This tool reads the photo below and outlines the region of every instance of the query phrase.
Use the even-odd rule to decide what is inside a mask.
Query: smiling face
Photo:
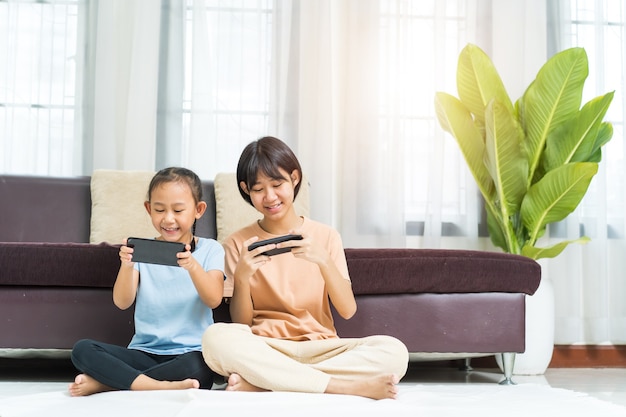
[[[300,186],[300,179],[302,176],[302,170],[299,162],[295,155],[287,145],[279,139],[272,137],[264,137],[256,141],[249,143],[243,150],[238,163],[236,173],[237,181],[240,186],[239,191],[244,200],[253,205],[249,191],[262,176],[269,177],[279,181],[282,178],[289,180],[290,176],[286,174],[297,171],[298,182],[294,182],[294,197],[297,196]]]
[[[249,190],[244,182],[240,182],[240,186],[246,191],[250,198],[252,204],[256,210],[263,214],[264,218],[273,222],[278,222],[282,220],[287,216],[292,217],[295,213],[293,210],[294,192],[296,185],[300,182],[299,172],[295,170],[290,174],[283,169],[279,169],[280,177],[274,178],[270,177],[263,173],[259,173],[256,181]]]
[[[206,203],[202,202],[196,203],[189,185],[185,181],[162,182],[150,192],[150,201],[145,201],[145,206],[151,218],[152,224],[159,233],[163,240],[187,243],[191,241],[193,235],[192,228],[195,220],[200,218],[206,209]]]

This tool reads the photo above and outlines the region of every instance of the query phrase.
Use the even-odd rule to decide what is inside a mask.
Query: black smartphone
[[[303,239],[301,235],[286,235],[255,242],[248,246],[248,250],[250,251],[261,246],[272,244],[276,244],[282,242],[293,240],[301,240]],[[271,256],[291,251],[292,247],[288,247],[284,248],[278,248],[272,249],[268,251],[263,252],[256,256],[263,255]]]
[[[185,244],[178,242],[171,242],[152,239],[129,237],[127,240],[127,246],[134,248],[131,261],[136,262],[156,264],[172,266],[178,266],[178,259],[176,253],[185,251]]]

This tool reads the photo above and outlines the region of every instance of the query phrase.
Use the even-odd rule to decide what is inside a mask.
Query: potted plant
[[[574,211],[586,193],[601,160],[601,149],[613,136],[612,124],[602,121],[615,93],[611,92],[589,101],[581,107],[583,87],[588,73],[587,55],[583,48],[572,48],[556,54],[546,62],[521,97],[513,104],[490,58],[477,46],[469,44],[460,53],[457,71],[458,98],[443,92],[436,93],[435,101],[437,116],[441,126],[455,138],[484,199],[489,235],[493,244],[506,252],[537,259],[557,257],[571,242],[585,243],[590,239],[584,236],[574,240],[564,240],[542,248],[536,245],[550,223],[561,221]],[[551,361],[554,342],[554,297],[551,283],[543,278],[539,290],[526,300],[526,352],[505,366],[514,366],[514,374],[543,374]],[[498,364],[503,368],[504,356],[497,356]]]
[[[601,160],[601,149],[612,137],[612,124],[602,121],[615,93],[611,92],[591,100],[581,107],[583,86],[588,73],[587,53],[581,48],[572,48],[556,54],[546,62],[522,96],[513,104],[490,58],[478,46],[469,44],[460,53],[457,71],[458,98],[443,92],[436,93],[435,104],[439,124],[455,138],[484,199],[490,238],[493,244],[509,253],[519,254],[535,259],[556,257],[569,243],[589,241],[585,236],[570,241],[566,240],[547,247],[538,247],[537,242],[544,234],[548,224],[563,220],[574,211],[584,196]]]

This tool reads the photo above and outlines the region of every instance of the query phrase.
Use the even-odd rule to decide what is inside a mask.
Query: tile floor
[[[513,380],[518,383],[530,383],[545,384],[555,388],[561,388],[585,393],[602,400],[626,407],[626,368],[549,368],[544,375],[534,376],[514,376]],[[429,368],[412,367],[411,371],[403,381],[407,381],[427,384],[432,383],[473,383],[498,382],[503,378],[499,369],[475,369],[470,372],[460,371],[453,368]]]
[[[75,370],[68,359],[12,359],[0,358],[0,399],[17,395],[64,390],[75,375]],[[626,407],[626,368],[604,368],[600,369],[590,368],[550,368],[543,376],[515,376],[514,380],[519,383],[528,382],[550,385],[555,388],[562,388],[585,393],[600,399]],[[459,383],[498,383],[502,377],[499,369],[478,369],[468,372],[452,367],[450,361],[440,363],[412,363],[408,372],[401,382],[426,384]]]

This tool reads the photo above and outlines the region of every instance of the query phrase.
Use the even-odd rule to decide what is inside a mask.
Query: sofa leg
[[[459,370],[462,371],[469,372],[473,371],[473,369],[471,365],[471,358],[464,358],[461,366],[459,366]]]
[[[500,385],[515,385],[515,382],[512,381],[512,376],[514,367],[515,357],[515,353],[509,353],[501,353],[502,364],[504,376],[504,380],[499,382]]]

